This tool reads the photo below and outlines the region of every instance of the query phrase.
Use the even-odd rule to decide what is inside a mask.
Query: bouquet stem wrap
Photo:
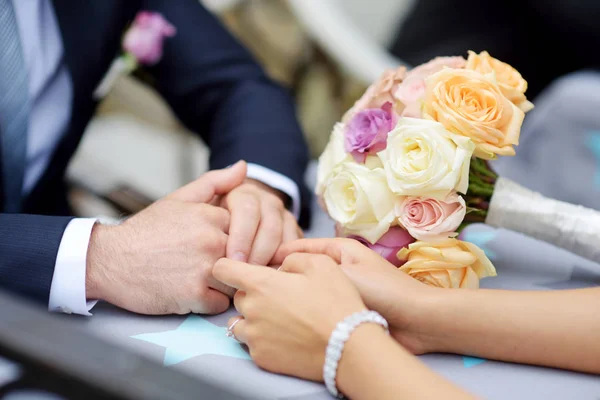
[[[485,221],[489,225],[499,228],[503,228],[519,232],[562,248],[596,262],[600,263],[600,212],[580,206],[567,203],[547,198],[538,193],[531,191],[508,179],[499,177],[496,181]]]

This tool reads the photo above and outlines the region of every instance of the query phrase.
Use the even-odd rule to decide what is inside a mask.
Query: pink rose
[[[176,34],[176,30],[161,14],[147,11],[143,11],[138,13],[133,24],[127,32],[123,42],[123,47],[125,51],[133,55],[139,63],[150,65],[156,64],[161,59],[163,52],[163,42],[165,37],[171,37]]]
[[[395,115],[392,111],[392,103],[385,103],[381,109],[366,109],[355,114],[346,127],[344,140],[345,150],[353,156],[356,162],[360,163],[364,163],[368,154],[374,154],[385,149],[387,141],[387,134],[395,127]]]
[[[405,230],[399,227],[393,227],[374,244],[372,244],[363,238],[355,236],[351,236],[350,238],[357,240],[366,246],[394,265],[398,267],[402,266],[405,262],[400,260],[397,256],[399,251],[415,241],[415,239]]]
[[[466,205],[464,199],[455,192],[452,192],[442,201],[431,198],[413,197],[405,197],[396,204],[395,212],[400,224],[415,238],[418,240],[430,242],[442,240],[456,236],[455,232],[464,219],[466,212]]]
[[[431,75],[441,70],[445,67],[454,68],[464,68],[466,64],[466,60],[462,57],[456,56],[454,57],[438,57],[409,71],[401,84],[399,85],[394,94],[395,98],[401,102],[404,106],[402,116],[416,118],[421,118],[421,102],[424,96],[426,87],[425,83],[425,79]]]
[[[346,114],[343,118],[344,122],[350,119],[357,113],[364,110],[369,109],[381,108],[386,103],[390,102],[398,114],[403,110],[397,110],[398,102],[395,94],[406,74],[406,67],[399,67],[396,69],[389,69],[384,72],[378,81],[374,82],[366,91],[363,95]]]

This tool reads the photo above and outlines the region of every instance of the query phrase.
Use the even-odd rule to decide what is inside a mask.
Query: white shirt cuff
[[[298,185],[288,177],[272,170],[256,164],[249,163],[247,167],[247,177],[261,182],[288,195],[292,200],[292,213],[297,220],[300,215],[300,195]]]
[[[97,219],[72,219],[67,226],[61,240],[57,256],[53,278],[51,285],[48,309],[52,312],[74,313],[82,315],[91,316],[90,310],[96,305],[97,301],[86,301],[86,261],[88,248],[93,226]]]

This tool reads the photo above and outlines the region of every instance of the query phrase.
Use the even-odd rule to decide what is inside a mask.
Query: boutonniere
[[[105,97],[120,76],[130,74],[141,65],[154,65],[159,62],[163,54],[163,49],[164,39],[168,37],[173,37],[176,33],[176,28],[167,21],[160,13],[144,11],[140,11],[137,15],[133,23],[124,35],[122,43],[123,53],[114,60],[109,70],[94,92],[94,98],[98,100]]]

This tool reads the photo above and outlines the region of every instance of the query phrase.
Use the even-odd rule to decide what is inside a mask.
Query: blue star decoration
[[[488,360],[476,357],[464,356],[462,358],[463,360],[463,364],[465,368],[470,368],[478,365],[483,363]]]
[[[597,171],[595,177],[595,182],[596,186],[600,189],[600,131],[592,131],[587,136],[586,143],[585,143],[595,157],[597,164]]]
[[[226,336],[226,328],[217,326],[196,315],[190,315],[177,329],[169,331],[163,332],[143,334],[131,336],[134,339],[140,340],[155,344],[166,348],[164,358],[164,366],[171,366],[195,357],[202,355],[209,354],[226,356],[249,360],[251,359],[249,355],[239,343],[234,339]]]
[[[496,258],[496,253],[487,247],[488,242],[492,241],[496,236],[496,231],[473,231],[469,230],[464,232],[461,239],[474,244],[484,251],[488,258],[492,259],[492,260]]]

